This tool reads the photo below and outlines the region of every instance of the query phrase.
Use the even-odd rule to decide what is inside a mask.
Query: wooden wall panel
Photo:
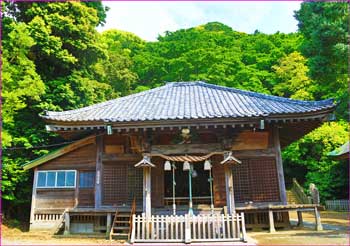
[[[218,162],[213,165],[212,172],[213,178],[213,182],[214,203],[215,207],[219,207],[226,206],[226,194],[225,175],[224,166]]]
[[[35,208],[38,209],[44,209],[48,208],[53,209],[61,209],[70,208],[74,207],[75,203],[75,193],[74,189],[59,189],[55,190],[51,189],[50,190],[42,189],[37,189],[36,201]]]
[[[89,169],[93,170],[95,169],[96,159],[96,145],[94,144],[89,144],[66,154],[50,161],[40,166],[38,166],[38,170],[52,170],[71,169],[75,170],[84,169]]]
[[[79,188],[78,202],[78,206],[81,207],[93,207],[95,204],[95,200],[94,189],[92,188]]]
[[[164,183],[164,173],[163,164],[161,160],[154,159],[153,162],[156,166],[156,167],[151,169],[151,199],[152,207],[162,207],[164,204],[164,188],[165,190]]]

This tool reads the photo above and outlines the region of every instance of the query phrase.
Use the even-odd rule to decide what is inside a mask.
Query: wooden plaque
[[[104,150],[106,154],[120,154],[124,153],[124,146],[122,145],[105,145],[105,149]]]
[[[267,149],[268,147],[268,140],[269,136],[268,132],[256,132],[247,131],[240,133],[237,138],[234,139],[232,147],[232,150],[246,150],[263,149]]]

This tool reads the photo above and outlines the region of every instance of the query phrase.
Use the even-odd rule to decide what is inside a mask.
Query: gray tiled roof
[[[48,120],[68,122],[80,121],[84,122],[89,121],[123,122],[136,121],[172,120],[195,119],[222,118],[231,118],[254,117],[293,114],[299,114],[320,111],[334,107],[333,99],[318,101],[303,101],[268,95],[215,85],[198,81],[196,82],[172,82],[160,87],[139,93],[111,100],[79,109],[60,112],[55,112],[49,111],[42,117]]]

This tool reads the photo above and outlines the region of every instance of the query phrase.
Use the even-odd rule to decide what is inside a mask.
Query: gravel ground
[[[282,244],[287,245],[299,245],[303,244],[314,245],[350,245],[349,238],[349,213],[331,212],[322,211],[321,214],[321,218],[324,229],[323,231],[314,231],[314,219],[312,214],[303,213],[304,227],[302,228],[293,227],[292,229],[278,230],[274,233],[270,233],[266,231],[256,232],[248,232],[250,245],[256,243],[260,245]],[[16,228],[10,228],[5,225],[1,225],[1,245],[119,245],[125,243],[122,241],[110,241],[103,238],[67,237],[54,236],[47,232],[24,232]],[[290,216],[292,224],[296,224],[296,213],[290,213]],[[215,244],[218,245],[233,245],[232,243],[230,244]],[[183,244],[169,244],[172,245],[185,245]],[[165,245],[163,244],[153,244],[156,245]],[[197,245],[204,245],[203,244],[195,244]]]

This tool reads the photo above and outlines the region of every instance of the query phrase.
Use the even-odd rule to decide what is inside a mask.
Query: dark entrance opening
[[[209,171],[204,170],[204,162],[193,163],[194,170],[192,177],[192,190],[193,204],[210,204],[210,185],[208,181],[209,177]],[[189,198],[189,171],[183,171],[183,163],[179,162],[176,162],[175,179],[176,184],[175,189],[176,204],[181,205],[187,205]],[[172,175],[172,171],[164,171],[165,193],[165,204],[169,205],[173,203],[172,196],[173,198],[173,188],[172,184],[173,180]]]

